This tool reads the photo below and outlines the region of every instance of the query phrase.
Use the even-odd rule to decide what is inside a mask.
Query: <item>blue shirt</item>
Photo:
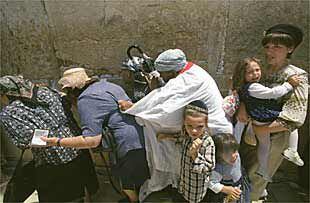
[[[144,147],[144,143],[143,130],[141,126],[137,124],[133,116],[121,113],[119,110],[117,100],[130,100],[124,90],[118,85],[108,82],[105,80],[101,80],[92,84],[79,95],[78,102],[78,109],[81,121],[82,133],[85,136],[95,136],[102,133],[103,127],[108,127],[115,139],[118,155],[121,159],[129,150],[140,149]]]
[[[240,155],[238,155],[237,159],[233,165],[221,162],[217,162],[214,169],[211,174],[209,183],[209,187],[213,192],[218,193],[221,191],[224,185],[224,181],[225,182],[232,180],[234,184],[235,183],[239,183],[238,182],[242,176]]]
[[[246,110],[250,117],[255,120],[261,122],[272,122],[276,119],[277,119],[281,111],[284,104],[284,102],[280,100],[272,99],[261,99],[251,96],[248,90],[250,86],[253,83],[248,83],[244,85],[239,93],[241,101],[245,103]]]

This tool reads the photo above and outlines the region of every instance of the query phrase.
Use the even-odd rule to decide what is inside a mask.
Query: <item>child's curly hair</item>
[[[244,84],[246,83],[245,80],[245,75],[246,69],[251,62],[256,62],[261,68],[261,64],[260,60],[254,57],[246,57],[238,62],[235,67],[234,70],[232,78],[232,89],[235,90],[239,91]]]

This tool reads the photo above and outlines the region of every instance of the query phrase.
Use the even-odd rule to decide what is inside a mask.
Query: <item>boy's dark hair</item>
[[[239,61],[236,65],[234,69],[233,75],[232,78],[232,82],[233,88],[231,89],[239,91],[244,84],[246,83],[244,79],[245,79],[245,74],[247,66],[251,63],[249,62],[256,62],[261,68],[261,64],[260,60],[254,57],[248,57]]]
[[[295,48],[295,43],[293,39],[290,35],[283,33],[272,33],[265,35],[263,39],[262,40],[262,45],[264,46],[269,43],[271,43],[277,45],[283,45],[289,48]],[[287,58],[290,58],[292,53],[287,53]]]
[[[223,161],[223,157],[222,159],[223,154],[237,151],[239,147],[239,145],[233,135],[229,133],[220,133],[212,136],[215,146],[215,149],[216,161],[221,162]]]
[[[303,31],[298,27],[294,25],[288,24],[277,24],[264,31],[264,37],[262,41],[262,45],[265,46],[268,42],[272,43],[276,45],[280,44],[285,46],[289,48],[293,48],[295,50],[296,47],[302,42],[303,38]],[[288,53],[286,58],[290,58],[290,57],[292,53]]]

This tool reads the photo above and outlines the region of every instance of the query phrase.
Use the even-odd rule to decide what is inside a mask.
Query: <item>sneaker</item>
[[[290,161],[299,166],[303,166],[304,164],[304,162],[300,157],[297,151],[294,150],[290,148],[287,149],[282,153],[283,157],[289,161]]]
[[[265,188],[262,194],[259,199],[260,200],[267,201],[268,199],[268,192]]]
[[[263,200],[258,200],[256,201],[251,201],[251,203],[263,203]]]
[[[264,189],[263,194],[262,192],[261,197],[267,197],[268,196],[268,192],[267,189]]]
[[[117,201],[119,202],[117,203],[130,203],[130,201],[128,197],[126,197]]]

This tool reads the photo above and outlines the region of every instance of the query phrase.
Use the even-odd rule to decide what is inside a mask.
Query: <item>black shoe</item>
[[[117,201],[119,202],[117,203],[126,203],[124,202],[129,203],[130,203],[130,201],[128,197],[126,197]]]
[[[271,182],[269,183],[273,182],[272,179],[269,175],[263,174],[259,171],[257,171],[254,173],[258,175],[268,182]]]

